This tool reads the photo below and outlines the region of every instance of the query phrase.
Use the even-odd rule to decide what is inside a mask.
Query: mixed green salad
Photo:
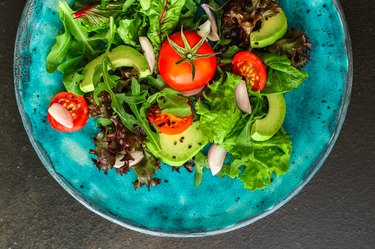
[[[283,94],[300,86],[308,76],[303,69],[309,60],[308,53],[312,48],[304,32],[289,28],[287,18],[277,0],[231,0],[227,1],[175,0],[104,0],[97,2],[76,0],[72,6],[60,0],[57,8],[64,28],[47,56],[47,72],[52,73],[58,71],[62,73],[65,92],[57,93],[51,102],[48,112],[48,120],[53,128],[62,132],[74,132],[84,127],[89,117],[95,118],[100,131],[94,139],[95,147],[91,151],[96,168],[105,172],[115,170],[121,175],[133,170],[138,178],[133,182],[134,188],[155,186],[162,181],[154,176],[161,166],[178,172],[182,167],[195,174],[195,185],[200,186],[205,167],[214,175],[241,181],[246,189],[253,190],[266,188],[274,178],[288,171],[292,145],[290,138],[282,127],[286,112],[286,104]]]

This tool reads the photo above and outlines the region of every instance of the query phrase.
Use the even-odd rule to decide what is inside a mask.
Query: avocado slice
[[[267,98],[269,106],[268,114],[262,119],[256,120],[252,126],[251,131],[251,136],[253,140],[260,141],[265,141],[269,139],[281,128],[285,118],[286,112],[286,103],[283,94],[276,94],[274,95],[268,95]]]
[[[270,45],[274,43],[283,37],[287,31],[288,26],[287,19],[283,11],[271,17],[267,17],[261,20],[261,28],[258,30],[250,33],[250,40],[252,48],[262,48]]]
[[[147,61],[144,56],[135,49],[128,46],[122,45],[115,48],[109,53],[107,54],[112,64],[115,68],[124,67],[133,67],[137,69],[141,78],[145,77],[150,75],[150,70],[149,65]],[[106,55],[104,54],[89,62],[82,71],[82,74],[84,77],[83,81],[80,83],[80,87],[83,92],[89,92],[94,91],[94,84],[93,80],[95,72],[96,67],[102,64],[104,59]]]
[[[179,134],[171,135],[160,133],[160,144],[162,149],[160,152],[156,152],[152,146],[148,146],[153,155],[161,159],[161,161],[171,166],[182,166],[186,162],[196,155],[207,143],[207,141],[202,134],[199,129],[199,122],[194,122],[188,129],[183,132]]]

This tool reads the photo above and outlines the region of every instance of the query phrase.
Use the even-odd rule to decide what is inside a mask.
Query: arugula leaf
[[[76,72],[71,72],[73,73],[65,74],[63,78],[63,82],[64,86],[67,91],[75,94],[81,96],[85,95],[84,94],[80,88],[79,86],[79,82],[80,82],[85,78],[80,73]]]
[[[198,5],[200,5],[201,1],[202,0],[186,0],[185,4],[182,10],[181,11],[179,22],[179,26],[183,26],[185,30],[196,30],[201,22],[201,20],[205,15],[200,15],[199,19],[197,21],[196,14],[198,10]]]
[[[163,89],[165,87],[165,83],[159,73],[155,79],[152,75],[148,75],[146,78],[148,84],[153,87],[159,90]]]
[[[194,159],[195,167],[196,172],[194,176],[194,180],[196,187],[199,187],[202,181],[203,173],[203,169],[205,168],[209,168],[208,165],[208,159],[206,155],[201,152],[199,152],[195,157]]]
[[[119,117],[122,123],[126,128],[134,133],[137,133],[133,126],[137,124],[137,121],[134,116],[126,112],[123,106],[124,100],[120,94],[115,94],[112,89],[117,86],[117,82],[119,78],[117,76],[113,76],[108,73],[108,68],[112,68],[110,61],[107,56],[103,61],[101,69],[101,72],[103,76],[103,82],[99,82],[94,92],[94,99],[98,99],[99,94],[104,91],[110,94],[111,100],[111,106],[113,110]]]
[[[161,43],[165,40],[168,34],[169,34],[174,30],[178,23],[182,8],[185,4],[186,0],[153,0],[147,12],[149,20],[150,26],[147,35],[151,42],[154,48],[154,50],[157,54],[159,52]]]
[[[170,88],[164,88],[159,94],[157,98],[158,105],[161,110],[165,113],[170,113],[180,117],[183,117],[191,115],[192,111],[190,106],[188,103],[188,98],[181,96],[179,92]]]
[[[146,95],[144,95],[144,91],[141,91],[140,85],[138,81],[134,78],[132,78],[131,85],[131,89],[132,89],[131,93],[132,97],[143,98],[143,102],[144,101],[140,109],[138,105],[132,102],[125,99],[123,99],[129,106],[131,110],[135,116],[137,123],[142,129],[146,134],[148,142],[147,140],[146,142],[147,146],[153,146],[153,147],[156,152],[160,152],[161,148],[159,138],[159,133],[151,130],[147,117],[146,111],[151,105],[152,104],[147,101],[146,100]]]
[[[267,67],[267,82],[265,87],[262,91],[263,94],[268,94],[283,93],[288,92],[298,87],[308,78],[308,74],[306,72],[293,67],[291,62],[287,56],[283,56],[272,54],[260,54],[260,57],[264,63]]]
[[[222,64],[223,63],[228,63],[232,62],[234,55],[240,51],[240,48],[238,46],[234,45],[231,46],[229,46],[225,51],[225,52],[220,55]]]
[[[65,29],[69,31],[74,38],[81,43],[83,51],[85,51],[85,53],[95,55],[99,53],[98,49],[99,45],[99,41],[89,36],[89,30],[82,24],[82,20],[78,19],[74,19],[73,14],[74,12],[69,6],[66,2],[59,2],[58,10],[60,14],[60,19],[65,25]]]
[[[71,42],[72,42],[72,38],[69,32],[65,31],[63,34],[56,37],[56,42],[52,47],[50,52],[47,57],[46,62],[47,71],[52,74],[57,68],[64,60],[70,48]]]
[[[231,73],[227,73],[226,78],[222,78],[207,87],[211,88],[211,93],[205,95],[205,101],[198,101],[196,105],[197,112],[200,116],[200,128],[202,133],[206,135],[209,141],[222,146],[230,132],[237,127],[237,122],[242,118],[242,112],[237,106],[234,93],[237,86],[242,80],[242,78]],[[207,105],[203,104],[207,102]]]

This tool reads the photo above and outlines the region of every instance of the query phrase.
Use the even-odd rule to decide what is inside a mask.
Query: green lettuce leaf
[[[238,121],[242,118],[242,112],[237,106],[235,98],[235,89],[242,80],[242,78],[227,72],[225,79],[224,77],[208,86],[210,88],[211,92],[205,96],[205,101],[199,100],[196,105],[197,112],[200,116],[200,128],[203,134],[205,134],[210,142],[223,146],[225,141],[228,136],[237,126]]]
[[[263,142],[254,142],[254,149],[253,153],[241,159],[244,169],[239,178],[244,184],[244,187],[251,190],[262,189],[268,186],[271,182],[272,175],[275,173],[277,177],[287,172],[289,168],[290,156],[292,150],[292,146],[290,138],[282,128],[274,137],[267,141]]]
[[[134,9],[135,13],[130,16],[126,18],[119,20],[119,26],[117,30],[117,33],[123,42],[127,45],[135,47],[140,49],[139,37],[142,36],[146,36],[147,34],[148,21],[146,16],[143,13],[136,9]]]
[[[61,35],[57,37],[55,45],[53,45],[50,52],[47,57],[47,71],[51,73],[57,69],[64,73],[73,72],[77,72],[89,61],[93,59],[98,55],[103,53],[106,49],[102,44],[108,44],[113,37],[116,31],[114,23],[110,17],[105,29],[94,32],[91,32],[86,26],[83,19],[75,18],[73,16],[74,12],[66,2],[60,1],[58,7],[59,16],[64,26],[65,32]]]

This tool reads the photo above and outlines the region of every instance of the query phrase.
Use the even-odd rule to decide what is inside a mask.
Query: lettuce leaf
[[[254,141],[251,137],[251,127],[256,120],[262,118],[266,115],[268,107],[264,96],[259,93],[251,93],[250,100],[253,109],[251,115],[243,114],[238,108],[235,99],[234,92],[236,87],[243,79],[230,73],[227,73],[225,79],[224,77],[209,86],[211,92],[204,96],[206,98],[198,102],[196,106],[197,112],[200,116],[200,128],[203,134],[205,134],[210,142],[221,145],[230,153],[231,157],[227,159],[227,163],[223,167],[219,174],[220,177],[228,176],[233,179],[237,179],[244,183],[244,188],[252,190],[262,189],[270,184],[273,174],[279,176],[288,170],[291,151],[292,150],[291,141],[289,137],[283,129],[279,131],[269,140],[262,142]],[[200,184],[207,158],[203,154],[199,154],[195,159],[197,163],[195,167],[196,171],[195,179],[196,185]]]
[[[253,141],[253,153],[246,156],[242,157],[241,161],[244,169],[239,178],[244,184],[244,187],[251,190],[263,189],[271,183],[272,176],[275,172],[276,177],[286,173],[289,168],[290,156],[292,150],[292,146],[290,138],[283,129],[282,129],[269,140],[264,142],[257,142]]]
[[[211,92],[205,96],[205,101],[199,100],[196,105],[197,112],[200,116],[200,128],[203,134],[207,135],[208,141],[216,144],[223,145],[228,136],[236,127],[238,122],[242,117],[242,112],[237,106],[234,93],[237,86],[242,80],[242,78],[231,73],[226,73],[226,77],[219,80],[208,86],[210,88]]]

